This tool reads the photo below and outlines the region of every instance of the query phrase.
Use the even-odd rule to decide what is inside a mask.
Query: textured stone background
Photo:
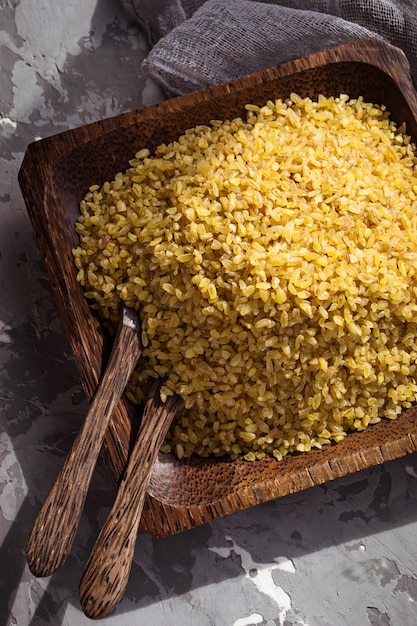
[[[115,496],[111,474],[103,459],[97,467],[76,541],[66,565],[51,579],[34,579],[25,565],[25,542],[32,523],[75,436],[87,406],[50,291],[48,279],[34,241],[33,234],[17,182],[17,174],[27,145],[36,139],[150,103],[156,94],[140,75],[140,63],[148,50],[143,36],[124,14],[116,0],[0,0],[0,505],[0,626],[80,626],[91,622],[79,611],[78,584],[88,554]],[[417,459],[414,455],[229,517],[164,540],[140,533],[128,589],[115,614],[102,622],[114,625],[250,626],[255,625],[306,626],[405,626],[417,624]]]

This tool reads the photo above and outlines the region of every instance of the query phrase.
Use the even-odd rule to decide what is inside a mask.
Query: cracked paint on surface
[[[251,582],[253,582],[258,592],[267,595],[279,607],[278,614],[278,624],[283,625],[288,612],[291,608],[291,598],[277,582],[272,574],[280,569],[295,573],[295,568],[292,562],[286,558],[279,558],[270,564],[258,563],[254,561],[248,551],[237,545],[229,536],[225,538],[233,544],[230,548],[210,548],[223,558],[229,558],[232,552],[240,557],[243,570]],[[249,619],[249,615],[248,617],[243,619]]]
[[[30,528],[88,409],[52,296],[48,278],[36,247],[30,222],[18,187],[17,175],[27,144],[40,138],[160,100],[163,94],[141,76],[140,65],[147,52],[145,37],[124,13],[118,0],[72,0],[58,4],[48,0],[3,0],[0,9],[0,439],[0,624],[10,626],[82,626],[92,623],[79,611],[78,586],[86,560],[115,497],[115,488],[104,458],[97,465],[75,542],[64,568],[48,579],[34,579],[25,565],[25,544]],[[139,532],[130,579],[125,596],[113,616],[102,621],[106,624],[128,626],[139,624],[197,626],[393,626],[414,623],[417,598],[417,563],[415,541],[417,530],[417,455],[412,456],[244,511],[163,540]]]

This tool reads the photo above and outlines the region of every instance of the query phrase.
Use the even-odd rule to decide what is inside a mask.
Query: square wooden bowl
[[[144,147],[154,150],[160,143],[172,141],[188,128],[217,119],[227,119],[245,115],[245,103],[264,104],[267,100],[288,97],[292,92],[311,97],[347,94],[351,97],[363,96],[367,101],[386,105],[398,123],[407,122],[407,132],[417,141],[417,98],[410,79],[407,59],[401,51],[376,39],[364,39],[229,82],[59,134],[29,145],[19,173],[19,181],[40,249],[48,270],[57,304],[75,359],[86,395],[91,398],[99,381],[108,353],[108,341],[98,319],[91,310],[77,279],[71,250],[79,243],[73,226],[79,214],[79,204],[91,184],[101,184],[127,168],[136,151]],[[384,420],[364,431],[351,433],[340,443],[306,453],[289,455],[279,462],[271,457],[251,463],[242,460],[192,458],[180,461],[172,455],[159,455],[151,478],[140,528],[158,536],[166,536],[263,502],[414,452],[417,448],[417,411],[411,408],[394,421]],[[116,480],[122,475],[139,423],[138,411],[124,397],[118,404],[106,438],[106,452]]]

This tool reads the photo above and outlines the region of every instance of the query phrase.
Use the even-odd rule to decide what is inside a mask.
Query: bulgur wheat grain
[[[163,449],[187,458],[190,454],[244,456],[251,461],[270,453],[279,460],[289,452],[305,451],[342,440],[349,430],[361,430],[385,417],[392,419],[416,400],[417,248],[417,177],[415,147],[403,128],[396,125],[384,107],[343,95],[314,101],[293,94],[287,101],[268,102],[264,107],[247,105],[247,118],[216,122],[188,130],[173,143],[160,145],[152,156],[146,148],[138,152],[127,171],[101,187],[93,186],[81,204],[81,214],[76,226],[81,243],[74,253],[79,280],[92,304],[112,326],[117,320],[120,300],[142,311],[145,358],[129,383],[128,396],[137,403],[143,399],[150,377],[167,376],[164,394],[176,392],[182,395],[184,407],[171,428]]]

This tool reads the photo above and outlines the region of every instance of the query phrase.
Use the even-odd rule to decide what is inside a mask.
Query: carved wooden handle
[[[27,543],[26,551],[29,568],[35,576],[42,577],[51,575],[63,564],[71,548],[80,520],[90,482],[111,416],[117,403],[140,356],[142,349],[140,338],[140,326],[138,312],[124,309],[107,367],[80,432],[75,440],[60,472],[36,519]]]
[[[143,414],[141,427],[115,501],[110,513],[99,535],[85,568],[80,584],[80,600],[83,611],[90,619],[98,619],[104,617],[113,611],[122,597],[128,581],[145,494],[159,449],[180,403],[179,395],[169,396],[165,403],[161,402],[159,392],[161,381],[157,381],[152,387]]]

